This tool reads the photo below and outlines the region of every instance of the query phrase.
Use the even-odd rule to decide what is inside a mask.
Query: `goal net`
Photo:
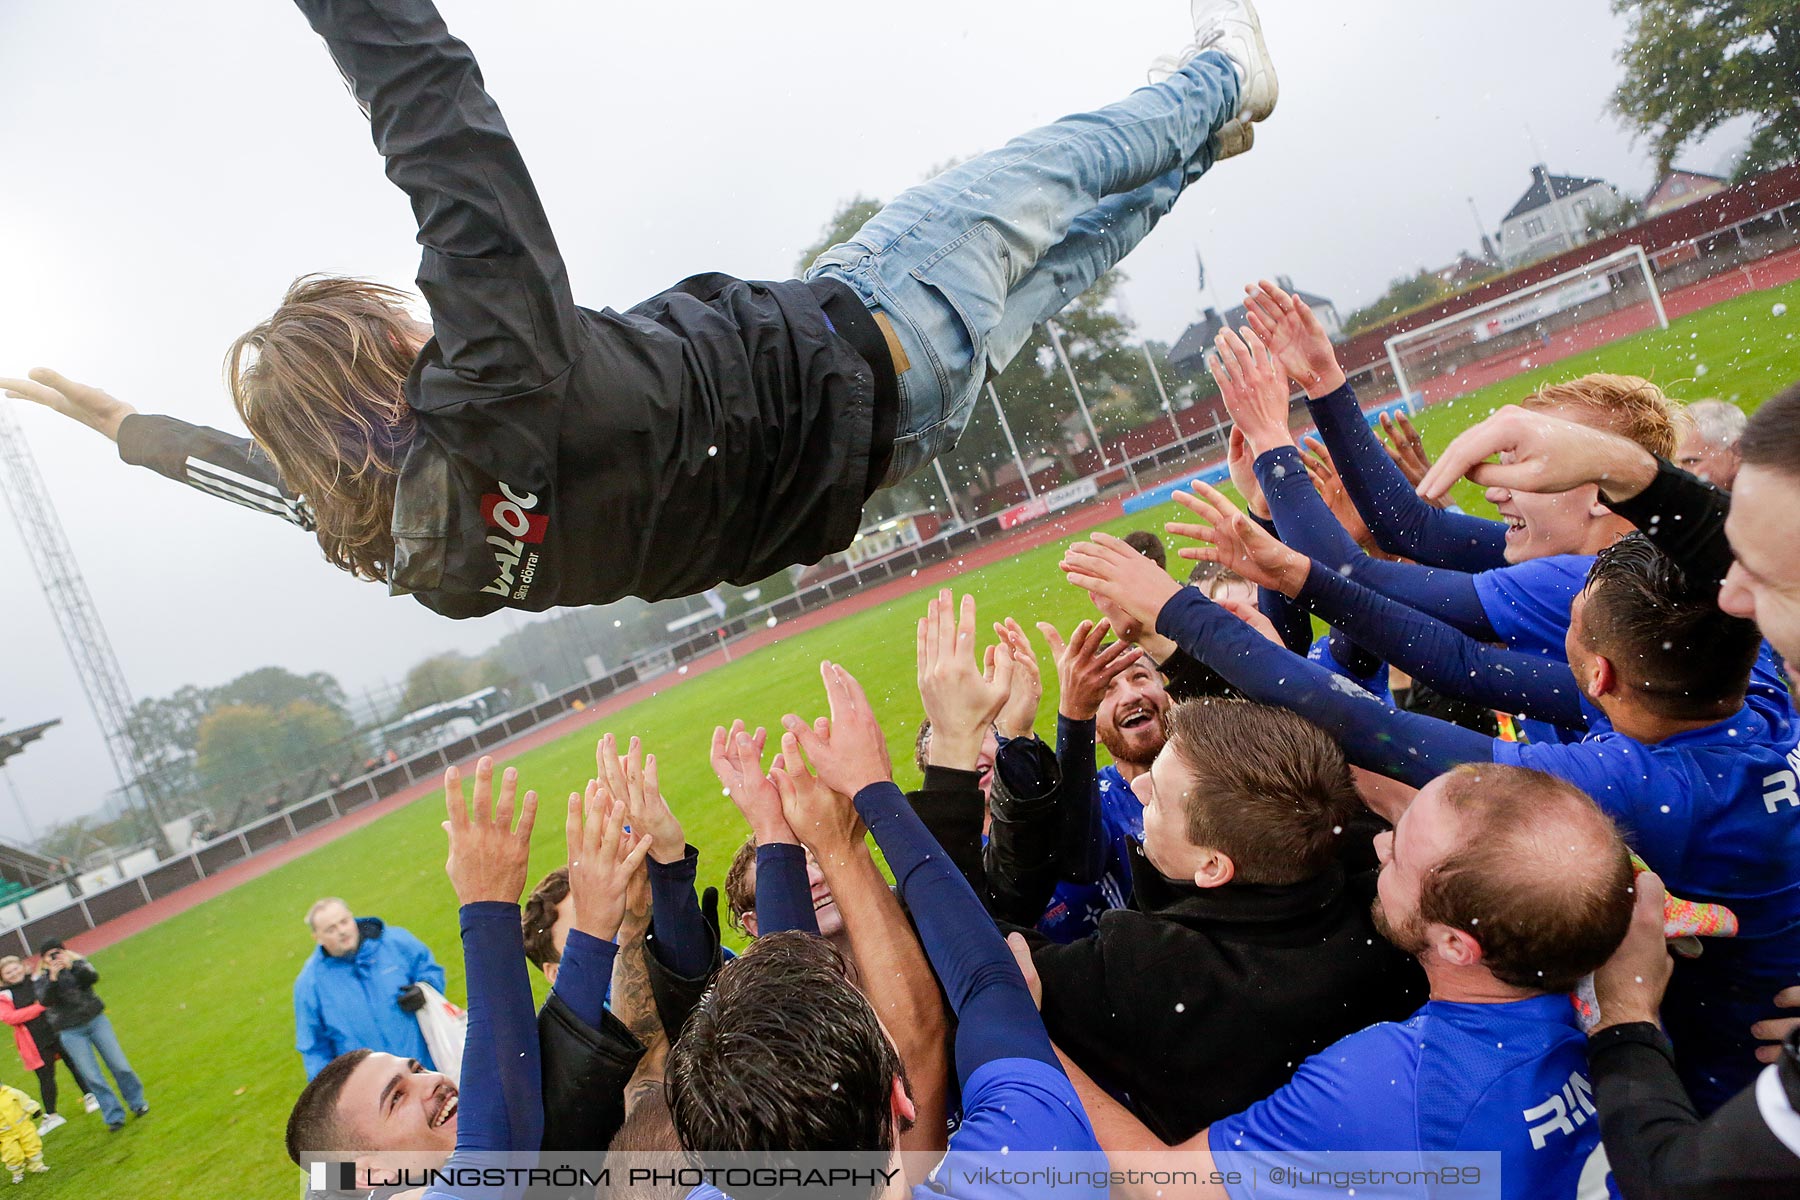
[[[1652,327],[1668,328],[1668,321],[1652,268],[1641,247],[1633,245],[1605,257],[1388,339],[1384,345],[1402,395],[1425,405],[1464,394],[1492,383]]]

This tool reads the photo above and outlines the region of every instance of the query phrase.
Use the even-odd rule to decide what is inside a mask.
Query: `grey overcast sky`
[[[1188,41],[1187,6],[1176,0],[914,0],[901,7],[804,0],[630,4],[599,0],[441,0],[450,27],[474,48],[545,198],[582,304],[623,308],[699,270],[784,278],[841,199],[860,192],[887,199],[949,158],[972,155],[1061,114],[1107,103],[1141,82],[1147,61]],[[408,204],[384,178],[363,120],[300,14],[280,1],[5,0],[0,6],[0,375],[49,365],[151,411],[235,430],[218,367],[229,341],[267,313],[293,276],[321,269],[409,285],[417,262]],[[1651,166],[1605,109],[1625,28],[1605,0],[1262,0],[1264,23],[1283,87],[1253,152],[1209,174],[1126,264],[1128,310],[1148,335],[1172,340],[1199,311],[1192,264],[1198,247],[1219,297],[1261,274],[1283,272],[1349,310],[1401,273],[1446,262],[1479,239],[1469,197],[1490,230],[1525,187],[1534,160],[1643,193]],[[333,672],[351,690],[395,678],[429,652],[485,648],[520,618],[454,623],[325,566],[306,534],[123,465],[97,436],[28,405],[13,403],[130,684],[140,697],[221,681],[264,664]],[[104,748],[13,523],[0,521],[0,606],[5,633],[0,729],[60,716],[65,722],[6,769],[35,829],[94,808],[113,783]],[[1732,146],[1719,137],[1683,164],[1710,170]],[[16,807],[0,794],[0,835],[25,836]]]

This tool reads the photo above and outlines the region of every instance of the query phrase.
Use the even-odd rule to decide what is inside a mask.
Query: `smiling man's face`
[[[386,1151],[442,1152],[447,1156],[456,1146],[458,1090],[445,1074],[425,1070],[415,1061],[384,1053],[371,1053],[353,1069],[339,1096],[337,1110],[338,1123],[356,1145],[338,1148],[361,1155]]]
[[[1096,734],[1116,762],[1147,771],[1163,747],[1165,739],[1164,718],[1172,703],[1155,668],[1141,662],[1115,677],[1097,709]]]

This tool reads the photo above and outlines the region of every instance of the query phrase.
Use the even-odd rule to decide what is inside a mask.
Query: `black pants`
[[[56,1114],[58,1089],[55,1079],[55,1063],[60,1059],[74,1080],[79,1092],[85,1095],[92,1090],[71,1060],[66,1057],[59,1047],[41,1048],[44,1058],[44,1064],[36,1069],[42,1103],[47,1116]]]

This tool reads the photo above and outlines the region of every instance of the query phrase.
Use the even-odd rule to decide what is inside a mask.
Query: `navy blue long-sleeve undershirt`
[[[922,946],[957,1018],[955,1056],[959,1086],[966,1089],[973,1074],[985,1064],[1006,1059],[1033,1059],[1062,1070],[1028,988],[1004,940],[948,854],[937,844],[895,784],[885,781],[864,787],[854,798],[855,807],[873,835],[895,877],[901,899],[914,920]]]
[[[1577,683],[1567,663],[1539,655],[1488,646],[1409,606],[1376,593],[1314,561],[1300,596],[1314,611],[1376,653],[1444,695],[1547,722],[1581,734],[1588,726]]]
[[[1060,777],[1056,805],[1058,814],[1057,867],[1063,880],[1085,885],[1099,884],[1108,866],[1107,849],[1109,845],[1097,796],[1096,723],[1094,719],[1077,720],[1058,713],[1056,755]]]
[[[571,929],[567,936],[552,990],[585,1025],[598,1030],[604,1021],[605,1002],[609,991],[617,948],[613,942],[595,937],[579,929]]]
[[[695,887],[698,858],[698,850],[689,844],[680,860],[666,864],[651,858],[648,868],[652,901],[650,950],[669,971],[685,978],[696,978],[706,973],[711,961],[711,937],[701,913]]]
[[[1381,549],[1428,566],[1474,572],[1506,565],[1504,523],[1441,510],[1423,501],[1385,450],[1368,421],[1349,382],[1323,397],[1307,403],[1320,437],[1331,454],[1346,491]]]
[[[452,1162],[469,1155],[537,1151],[542,1140],[543,1120],[538,1028],[524,951],[520,909],[516,903],[485,901],[463,905],[459,912],[467,983],[467,1023],[460,1081],[457,1141]]]
[[[1315,723],[1338,741],[1353,764],[1418,787],[1460,763],[1492,760],[1492,740],[1454,724],[1394,709],[1362,692],[1344,690],[1335,674],[1274,644],[1193,589],[1183,588],[1165,604],[1157,620],[1156,631],[1214,669],[1249,699],[1289,709]]]
[[[1273,514],[1281,540],[1292,548],[1371,589],[1450,623],[1458,630],[1480,640],[1498,639],[1484,608],[1472,573],[1376,559],[1364,552],[1335,517],[1308,477],[1298,449],[1290,444],[1269,450],[1255,459],[1254,470]]]
[[[792,843],[764,843],[757,846],[755,895],[758,936],[790,930],[819,934],[819,928],[813,906],[805,850],[800,845]]]

